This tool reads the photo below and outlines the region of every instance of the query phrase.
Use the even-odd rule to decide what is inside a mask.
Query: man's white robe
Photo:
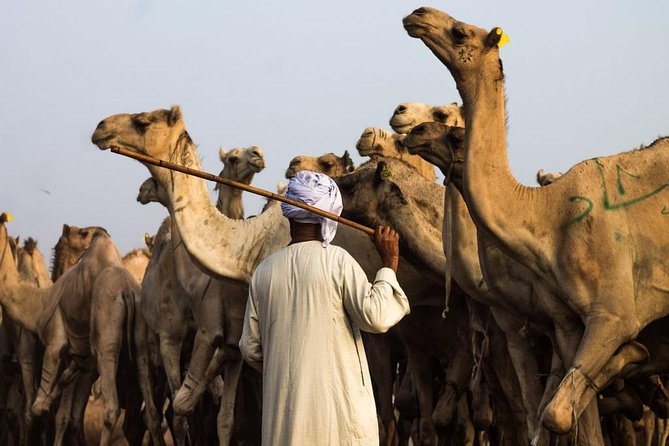
[[[248,363],[263,373],[262,445],[363,445],[378,446],[378,424],[371,382],[360,331],[385,332],[409,312],[409,303],[396,278],[394,271],[388,268],[380,269],[372,286],[359,264],[343,249],[332,244],[324,248],[318,240],[293,244],[266,258],[257,268],[251,280],[240,348],[243,356]]]

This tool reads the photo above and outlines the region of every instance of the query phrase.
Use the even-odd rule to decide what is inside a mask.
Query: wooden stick
[[[233,187],[245,191],[271,199],[283,202],[311,212],[315,214],[354,228],[371,235],[375,235],[375,230],[347,219],[320,209],[307,205],[303,203],[269,191],[217,176],[210,173],[201,171],[176,164],[124,148],[112,147],[111,151],[137,160],[141,162],[180,172]]]

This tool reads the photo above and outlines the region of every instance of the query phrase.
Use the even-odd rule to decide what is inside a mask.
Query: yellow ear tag
[[[496,34],[501,35],[500,39],[497,45],[499,49],[511,41],[510,40],[509,35],[504,32],[503,32],[501,28],[497,28],[496,30]]]
[[[13,221],[13,215],[11,213],[7,212],[6,212],[4,213],[3,213],[5,217],[5,222],[9,222]]]

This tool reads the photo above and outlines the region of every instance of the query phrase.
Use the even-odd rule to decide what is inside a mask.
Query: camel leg
[[[658,434],[658,446],[666,446],[669,438],[669,419],[661,418],[656,418],[656,427]]]
[[[424,446],[436,444],[437,438],[436,430],[432,420],[432,413],[434,409],[433,388],[433,374],[432,369],[433,365],[429,357],[412,351],[409,348],[407,352],[408,358],[408,368],[416,389],[419,405],[419,420],[420,425],[419,430],[420,444]],[[452,389],[452,386],[447,387]]]
[[[35,375],[35,357],[37,350],[37,336],[26,330],[20,330],[19,335],[17,352],[18,360],[20,365],[24,395],[24,404],[22,418],[24,433],[26,442],[31,443],[33,434],[33,415],[31,409],[32,404],[34,400],[36,391],[34,381]]]
[[[120,414],[120,408],[116,383],[116,375],[118,368],[119,355],[123,338],[123,319],[119,325],[121,331],[117,336],[112,336],[108,333],[105,337],[100,336],[97,340],[96,345],[93,349],[97,359],[98,370],[100,375],[100,382],[101,398],[103,410],[103,422],[100,440],[100,445],[107,445],[111,444],[111,440],[112,432]]]
[[[570,320],[567,316],[567,318],[555,320],[556,346],[560,352],[560,356],[563,364],[573,364],[574,359],[578,350],[582,337],[583,329],[579,321]],[[578,444],[589,445],[603,445],[603,437],[601,429],[601,425],[597,408],[596,401],[592,400],[586,407],[578,419]],[[554,395],[546,406],[542,414],[543,423],[545,427],[557,433],[556,429],[550,429],[551,424],[545,418],[551,405],[555,400]],[[556,395],[567,380],[564,377],[556,390]],[[570,418],[571,416],[571,405],[570,407]],[[571,426],[567,431],[571,431]]]
[[[84,416],[91,392],[92,385],[97,378],[97,372],[86,372],[81,374],[77,382],[71,410],[71,415],[69,424],[70,428],[69,430],[79,445],[85,445],[84,424]]]
[[[572,429],[574,409],[578,412],[581,407],[586,405],[590,401],[581,401],[583,395],[591,380],[597,376],[619,347],[630,340],[638,328],[622,308],[618,313],[606,312],[602,309],[593,315],[588,317],[585,323],[585,330],[578,346],[573,362],[564,361],[572,366],[558,388],[557,392],[544,411],[544,426],[558,433],[566,433]],[[626,304],[626,299],[620,304]]]
[[[645,439],[645,446],[652,446],[653,442],[653,435],[656,429],[656,418],[654,414],[647,408],[645,408],[644,413],[642,420],[643,424],[643,428]],[[658,445],[663,445],[662,443],[658,443]]]
[[[459,399],[457,407],[457,428],[459,440],[458,444],[465,446],[474,446],[475,433],[473,423],[470,415],[470,411],[467,399],[466,391]]]
[[[140,313],[137,313],[135,321],[135,339],[138,382],[145,406],[144,413],[144,421],[154,446],[165,446],[164,438],[161,427],[161,417],[156,406],[153,391],[153,383],[150,365],[150,356],[148,340],[148,328],[144,319]]]
[[[531,435],[537,431],[538,425],[539,408],[543,391],[542,385],[539,379],[539,367],[528,340],[525,336],[521,335],[522,322],[512,320],[513,318],[506,314],[501,314],[501,311],[491,308],[494,317],[500,328],[504,333],[506,337],[508,352],[520,386],[521,394],[527,417],[526,419],[528,431]]]
[[[63,360],[68,351],[68,341],[62,319],[57,308],[54,314],[45,328],[44,333],[44,338],[40,339],[45,346],[45,350],[42,361],[42,368],[40,386],[32,406],[32,413],[36,416],[42,416],[48,412],[54,400],[58,395],[62,389],[59,380],[62,384],[64,379],[71,380],[76,370],[76,366],[72,361],[61,375],[61,368],[63,365]]]
[[[229,361],[225,364],[224,375],[224,384],[223,393],[217,419],[217,429],[219,441],[219,445],[224,446],[228,446],[231,442],[234,424],[235,402],[239,380],[243,364],[242,360],[236,361]]]
[[[213,359],[218,347],[222,346],[224,341],[223,330],[223,303],[220,296],[214,290],[206,293],[197,310],[193,312],[198,327],[194,342],[192,354],[187,375],[174,400],[173,407],[175,413],[182,415],[190,415],[194,410],[196,405],[206,390],[207,385],[212,375],[208,378],[205,377],[207,370],[211,368],[212,363],[220,362],[222,353],[220,348],[219,358]],[[215,371],[217,375],[220,368]]]
[[[54,446],[60,446],[64,444],[67,428],[70,423],[74,396],[76,392],[77,384],[80,376],[78,374],[74,379],[67,384],[63,389],[60,397],[60,401],[58,407],[55,417],[55,431]]]
[[[180,357],[183,339],[173,338],[169,334],[165,335],[161,334],[159,338],[159,348],[170,390],[170,396],[172,400],[172,405],[174,406],[175,395],[181,385]],[[179,446],[185,446],[188,429],[186,418],[183,416],[175,414],[173,418],[173,435],[175,443]]]

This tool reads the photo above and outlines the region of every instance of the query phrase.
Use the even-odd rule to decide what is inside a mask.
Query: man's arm
[[[243,329],[239,343],[241,354],[246,362],[255,369],[262,373],[263,369],[262,364],[263,359],[262,348],[260,340],[260,330],[258,317],[252,283],[249,288],[249,295],[245,312]]]
[[[348,315],[351,319],[361,330],[379,333],[385,332],[410,312],[408,299],[397,281],[395,272],[398,266],[399,252],[399,237],[395,231],[388,227],[378,227],[373,240],[381,257],[384,267],[378,271],[373,284],[369,283],[365,274],[360,265],[353,259],[349,257],[343,266],[343,285],[344,291],[343,302]]]

